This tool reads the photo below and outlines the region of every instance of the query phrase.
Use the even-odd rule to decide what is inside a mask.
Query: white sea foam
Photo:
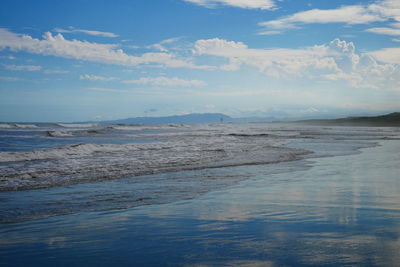
[[[185,125],[172,124],[162,125],[158,125],[156,124],[152,125],[146,124],[148,125],[112,125],[108,127],[111,129],[122,131],[136,131],[155,130],[162,130],[181,129],[187,129],[191,126]]]
[[[74,145],[60,147],[40,150],[31,151],[27,152],[0,152],[0,162],[6,162],[27,161],[40,160],[49,159],[47,160],[58,159],[77,158],[89,155],[98,152],[110,152],[123,151],[129,149],[133,149],[132,145],[107,145],[85,144],[78,144]]]
[[[96,127],[100,124],[94,123],[74,123],[76,124],[70,123],[58,123],[57,125],[61,127],[72,128],[89,128]]]
[[[86,129],[76,128],[72,129],[72,128],[66,131],[64,129],[63,131],[57,130],[49,130],[45,132],[46,135],[50,137],[60,137],[79,136],[92,136],[104,134],[109,130],[108,128],[104,128],[98,129],[99,128],[93,129]]]
[[[15,124],[15,127],[18,128],[23,128],[21,129],[30,128],[38,128],[38,126],[33,124]]]
[[[38,128],[38,126],[34,124],[16,124],[6,123],[2,123],[1,125],[0,123],[0,128],[12,129],[13,128],[27,129],[32,128]]]
[[[70,132],[64,131],[46,131],[46,135],[50,137],[63,137],[72,136],[74,135]]]
[[[120,128],[129,131],[133,129],[171,129],[170,125],[112,125],[113,128],[77,129],[55,130],[49,131],[50,136],[74,136],[74,138],[97,138],[98,133],[102,133],[101,138],[108,135],[113,138],[128,138],[151,139],[148,143],[114,144],[78,144],[25,152],[0,152],[0,191],[16,189],[35,188],[111,179],[146,174],[170,171],[254,164],[265,164],[297,159],[307,151],[286,147],[287,143],[294,139],[314,145],[305,147],[315,148],[318,156],[324,156],[344,154],[343,149],[350,153],[360,147],[364,147],[372,144],[361,140],[380,140],[386,138],[397,138],[399,133],[396,129],[382,132],[368,129],[326,128],[295,126],[284,126],[264,124],[222,124],[220,125],[200,125],[187,126],[178,125],[174,131],[134,134],[127,132],[118,132]]]
[[[0,128],[5,128],[6,129],[13,128],[16,127],[11,124],[4,123],[0,123]]]
[[[285,141],[263,136],[250,137],[241,137],[226,135],[203,136],[183,135],[171,136],[165,141],[148,143],[122,144],[80,144],[27,152],[0,152],[0,174],[0,190],[15,188],[19,189],[52,186],[59,184],[68,184],[87,181],[109,179],[151,173],[188,169],[269,163],[283,161],[292,160],[305,151],[281,147]]]

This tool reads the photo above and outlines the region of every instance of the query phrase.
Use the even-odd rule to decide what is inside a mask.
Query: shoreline
[[[312,157],[329,156],[353,153],[352,151],[372,144],[381,140],[397,139],[396,131],[390,130],[375,132],[380,128],[368,128],[362,129],[326,127],[304,127],[296,128],[291,125],[279,126],[268,124],[262,124],[238,125],[209,125],[204,128],[196,126],[189,129],[187,125],[183,125],[181,130],[170,132],[131,132],[131,127],[127,130],[116,129],[92,135],[91,130],[77,129],[78,134],[90,132],[81,136],[73,137],[67,136],[51,137],[41,136],[41,142],[60,142],[61,146],[22,152],[17,151],[0,152],[0,192],[5,192],[41,189],[133,177],[181,171],[200,170],[210,168],[221,168],[235,166],[272,164]],[[76,139],[84,141],[97,141],[93,143],[83,143],[62,145],[62,142],[69,142]],[[116,144],[104,143],[101,138],[111,138]],[[118,144],[116,140],[130,137],[129,142]],[[149,140],[146,142],[137,142],[141,140]]]
[[[315,153],[307,154],[293,160],[267,164],[247,164],[232,166],[217,167],[183,170],[136,176],[110,180],[76,184],[72,185],[46,188],[1,192],[0,197],[5,197],[29,199],[38,198],[37,203],[31,203],[21,210],[23,216],[18,216],[13,219],[4,217],[1,223],[14,223],[18,221],[27,221],[79,213],[103,210],[120,210],[172,203],[183,200],[195,199],[211,192],[225,189],[245,181],[251,177],[241,171],[249,168],[264,169],[263,174],[289,173],[313,167],[313,162],[322,158],[347,156],[362,153],[362,149],[380,146],[380,142],[368,142],[369,146],[360,146],[339,155],[319,155]],[[142,188],[150,192],[145,194],[138,194],[137,188]],[[166,194],[166,197],[158,197],[151,194],[152,190],[162,195]],[[48,208],[54,205],[60,206],[56,209]],[[233,176],[229,173],[239,173]],[[85,203],[83,207],[80,198]],[[46,207],[47,211],[40,211]],[[391,141],[382,140],[383,143]],[[204,182],[204,177],[211,177],[207,178]],[[79,198],[75,199],[77,193]],[[45,200],[40,201],[41,197]]]
[[[55,265],[59,262],[71,265],[84,263],[91,265],[101,263],[107,265],[117,258],[120,264],[155,266],[162,262],[177,266],[226,266],[230,264],[265,263],[275,266],[318,266],[327,262],[336,265],[348,264],[389,266],[399,260],[397,238],[399,234],[400,214],[398,207],[398,149],[400,144],[395,141],[383,141],[380,146],[362,149],[361,154],[307,160],[280,164],[284,172],[271,173],[273,166],[244,166],[228,172],[248,173],[250,177],[234,185],[211,191],[192,199],[185,199],[158,205],[142,206],[134,208],[90,211],[67,215],[2,225],[3,247],[8,249],[0,254],[11,266],[22,266],[29,261],[32,265],[44,261],[50,265]],[[303,166],[311,161],[311,167],[293,169],[293,165]],[[78,257],[70,257],[72,252]]]

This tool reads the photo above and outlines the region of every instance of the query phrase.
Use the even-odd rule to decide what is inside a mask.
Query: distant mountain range
[[[102,121],[102,123],[125,124],[189,124],[212,123],[221,123],[244,122],[271,122],[275,121],[273,117],[268,117],[260,118],[256,117],[242,118],[233,118],[221,113],[195,113],[191,114],[160,117],[138,117],[116,120]],[[400,112],[396,112],[385,115],[369,117],[353,117],[334,119],[316,119],[293,121],[283,121],[286,123],[302,123],[316,125],[330,125],[353,126],[400,126]]]
[[[321,119],[305,120],[297,121],[294,123],[303,123],[317,125],[327,125],[350,126],[400,126],[400,112],[395,112],[388,114],[379,116],[365,117],[353,117],[334,119]]]
[[[105,123],[130,124],[166,124],[170,123],[177,124],[187,124],[210,123],[233,122],[236,120],[224,114],[218,113],[206,113],[202,114],[194,113],[192,114],[180,115],[160,117],[137,117],[124,119],[107,121],[102,121]]]

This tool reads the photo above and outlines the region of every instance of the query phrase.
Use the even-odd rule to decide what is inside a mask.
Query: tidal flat
[[[27,190],[5,191],[0,194],[1,223],[0,228],[0,266],[111,266],[336,266],[348,265],[369,266],[395,266],[399,262],[400,238],[400,145],[397,128],[321,128],[315,127],[289,130],[285,128],[266,128],[264,124],[250,134],[232,126],[222,134],[212,129],[212,135],[224,135],[242,140],[241,146],[257,141],[257,145],[272,138],[274,147],[284,147],[277,152],[295,151],[295,159],[267,162],[260,159],[254,164],[247,164],[250,159],[242,155],[262,156],[268,153],[232,153],[224,162],[241,164],[210,165],[193,168],[181,168],[150,174]],[[180,132],[175,130],[168,132],[141,132],[141,139],[144,134],[152,135],[151,142],[156,142],[155,134],[171,141],[176,134],[188,139],[200,132],[186,129]],[[61,137],[60,142],[70,141],[70,137]],[[119,153],[107,151],[109,157]],[[86,157],[97,159],[87,151]],[[296,153],[299,151],[311,151],[311,153]],[[27,166],[33,166],[33,162],[26,162]],[[206,160],[200,164],[210,164]],[[48,141],[51,137],[42,137]],[[44,164],[42,159],[37,164]]]

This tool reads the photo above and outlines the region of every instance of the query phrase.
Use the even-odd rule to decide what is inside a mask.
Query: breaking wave
[[[47,136],[52,137],[60,137],[73,136],[73,134],[69,132],[65,131],[47,131],[45,132]]]
[[[1,123],[0,126],[0,128],[7,129],[17,128],[22,129],[27,129],[40,128],[37,125],[33,124],[22,124],[6,123]]]
[[[171,171],[255,164],[263,164],[293,160],[307,151],[303,150],[281,147],[282,142],[257,137],[252,140],[242,139],[233,136],[195,137],[188,137],[170,138],[170,140],[162,142],[126,144],[78,144],[27,152],[0,152],[0,191],[33,188],[37,188],[86,182]]]
[[[9,129],[9,128],[13,128],[15,127],[11,124],[1,123],[0,126],[0,128]]]
[[[185,129],[189,128],[189,126],[181,124],[169,124],[157,125],[159,124],[149,125],[150,124],[144,125],[140,124],[134,125],[135,124],[129,125],[120,125],[116,124],[118,125],[112,125],[107,128],[122,131],[136,131],[155,130],[164,130],[181,129]]]
[[[306,149],[314,152],[318,156],[330,156],[352,153],[356,149],[371,145],[371,140],[398,139],[399,133],[397,129],[363,129],[299,127],[295,126],[285,127],[277,125],[257,124],[195,125],[124,125],[78,124],[70,124],[66,127],[47,124],[41,133],[51,138],[41,138],[50,144],[46,149],[37,149],[37,139],[32,138],[33,150],[8,151],[0,152],[0,191],[30,189],[73,184],[164,172],[256,164],[265,164],[295,160],[309,153]],[[302,145],[297,147],[287,143],[295,140]],[[17,127],[13,124],[0,124],[4,127]],[[155,130],[148,132],[134,132],[134,130]],[[27,135],[31,132],[30,128],[26,128]],[[76,141],[78,144],[66,145]],[[104,144],[109,141],[113,144]],[[53,147],[55,143],[59,147]]]
[[[24,152],[0,152],[0,162],[8,162],[27,161],[40,160],[49,159],[47,160],[56,159],[79,158],[85,156],[95,153],[117,152],[117,151],[121,152],[125,150],[131,150],[140,149],[131,145],[108,145],[86,144],[75,144],[72,145],[54,148]]]
[[[55,130],[51,130],[45,131],[45,135],[49,137],[61,137],[80,136],[87,136],[104,134],[110,129],[106,128],[103,128],[102,129],[98,129],[78,130],[65,131]]]
[[[59,127],[72,128],[89,128],[96,127],[100,124],[94,123],[75,123],[77,124],[69,123],[58,123],[55,125],[61,126]]]

